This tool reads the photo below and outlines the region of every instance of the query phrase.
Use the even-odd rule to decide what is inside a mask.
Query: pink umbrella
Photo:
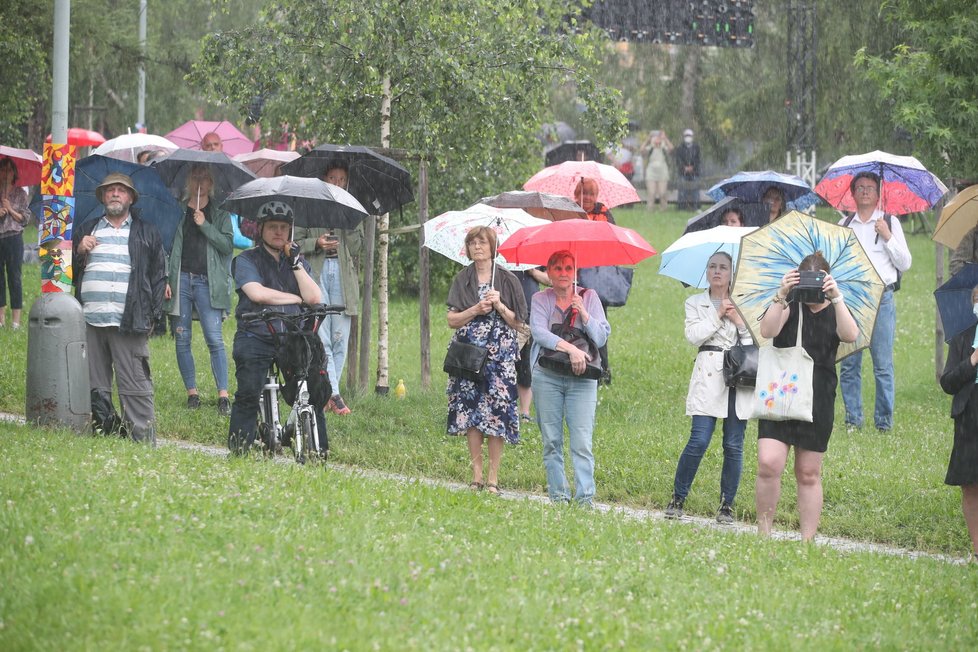
[[[0,159],[9,158],[16,165],[18,179],[17,184],[21,186],[28,186],[39,185],[41,178],[43,161],[42,157],[35,152],[29,149],[21,149],[4,146],[0,146]]]
[[[106,141],[105,137],[98,132],[82,128],[69,128],[67,131],[67,144],[81,147],[90,146],[96,146],[100,145]],[[44,141],[49,143],[52,142],[52,135],[49,133]]]
[[[200,149],[200,142],[204,135],[211,132],[217,133],[221,138],[223,146],[223,152],[230,156],[254,151],[254,142],[240,131],[232,123],[225,121],[214,121],[190,120],[164,136],[182,149]]]
[[[285,163],[290,162],[300,157],[299,152],[264,148],[259,150],[233,156],[232,158],[251,170],[256,176],[268,178],[278,176],[280,167]]]
[[[598,185],[598,194],[597,201],[609,208],[625,204],[639,202],[640,198],[632,185],[622,173],[612,166],[590,161],[567,161],[560,164],[543,169],[528,180],[523,186],[525,190],[557,194],[573,199],[576,186],[585,177],[594,179]]]

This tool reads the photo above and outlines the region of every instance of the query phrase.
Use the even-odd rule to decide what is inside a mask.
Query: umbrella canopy
[[[497,236],[497,252],[496,263],[510,270],[520,270],[532,268],[537,265],[511,263],[498,254],[498,247],[503,243],[515,232],[523,227],[544,225],[549,221],[534,217],[524,210],[491,207],[480,202],[462,211],[448,211],[424,223],[424,246],[460,264],[469,265],[472,261],[467,257],[464,240],[470,229],[485,225],[494,230]]]
[[[497,251],[506,259],[513,263],[539,265],[546,265],[551,255],[559,250],[569,250],[573,254],[577,268],[602,266],[635,264],[656,253],[655,249],[635,231],[606,222],[574,219],[547,223],[540,226],[523,228],[512,235]]]
[[[222,206],[225,210],[245,217],[246,222],[255,215],[261,206],[270,201],[281,201],[292,207],[294,214],[294,224],[299,227],[351,229],[357,227],[367,216],[367,211],[354,197],[341,188],[317,179],[284,175],[277,177],[255,179],[242,185],[229,195]]]
[[[731,256],[732,261],[737,261],[741,239],[746,235],[756,230],[756,227],[739,227],[717,226],[711,229],[692,232],[683,235],[666,249],[661,255],[659,273],[680,281],[686,285],[704,289],[710,287],[706,274],[706,266],[711,256],[719,252],[725,252]]]
[[[139,154],[146,150],[161,151],[168,154],[178,149],[177,145],[162,136],[139,133],[132,133],[119,136],[106,141],[97,147],[92,153],[135,163]]]
[[[510,191],[491,196],[481,198],[478,203],[498,208],[511,208],[524,210],[532,216],[550,221],[556,221],[566,219],[587,219],[586,213],[576,202],[569,198],[564,196],[532,191]]]
[[[551,166],[567,161],[592,161],[603,162],[603,155],[596,145],[587,140],[574,140],[568,139],[547,149],[544,154],[545,162],[546,166]]]
[[[840,343],[837,360],[868,346],[884,289],[883,283],[852,229],[820,220],[793,210],[775,221],[756,230],[742,239],[731,296],[757,344],[768,344],[769,340],[760,337],[759,320],[774,299],[784,274],[796,268],[806,256],[820,251],[829,264],[830,270],[845,298],[845,302],[859,327],[859,336],[854,343]]]
[[[946,282],[934,291],[934,295],[944,329],[945,341],[949,341],[956,335],[968,329],[978,321],[974,313],[971,297],[973,288],[978,285],[978,264],[968,263]]]
[[[297,159],[300,157],[299,153],[294,151],[263,148],[252,152],[245,153],[234,156],[234,160],[242,164],[253,172],[256,177],[265,178],[277,176],[282,165]]]
[[[328,166],[338,162],[348,170],[348,191],[369,210],[370,214],[383,215],[414,200],[410,173],[394,160],[379,154],[367,147],[324,144],[316,147],[298,159],[281,167],[282,173],[297,176],[321,178]]]
[[[978,185],[973,185],[960,192],[944,207],[932,238],[935,241],[953,249],[959,245],[964,236],[978,225]]]
[[[16,168],[18,179],[17,184],[23,186],[31,186],[40,184],[43,164],[43,160],[41,156],[32,150],[0,146],[0,159],[11,159]]]
[[[856,205],[850,189],[850,182],[859,172],[872,172],[881,178],[881,186],[879,207],[887,214],[901,215],[930,209],[947,191],[947,187],[914,157],[893,155],[879,150],[865,154],[846,156],[833,163],[814,189],[825,201],[838,210],[855,211]]]
[[[590,161],[568,161],[557,165],[545,168],[534,175],[523,185],[524,189],[561,195],[573,199],[575,189],[583,177],[592,178],[597,182],[598,188],[597,201],[610,208],[621,205],[640,201],[638,194],[622,173],[612,166]]]
[[[741,208],[740,200],[734,197],[727,197],[718,201],[708,208],[689,219],[684,230],[684,234],[713,228],[721,225],[720,218],[727,209],[736,207]]]
[[[770,170],[763,171],[746,171],[740,172],[718,183],[706,192],[713,200],[718,201],[726,197],[735,197],[747,202],[760,203],[766,190],[773,186],[779,189],[784,195],[786,204],[788,209],[804,210],[818,203],[819,197],[806,182],[798,176],[780,173]]]
[[[167,134],[165,137],[181,148],[199,150],[201,140],[204,135],[213,132],[218,134],[221,138],[223,152],[229,156],[240,154],[253,151],[255,145],[253,140],[249,138],[228,121],[216,121],[190,120]]]
[[[176,197],[182,197],[186,193],[188,176],[194,167],[200,165],[207,167],[214,181],[214,196],[219,201],[223,200],[230,192],[255,178],[254,174],[240,163],[232,160],[223,152],[179,149],[165,158],[153,161],[152,166],[157,169],[162,179]]]
[[[104,206],[96,198],[95,189],[109,173],[121,173],[130,176],[139,195],[138,201],[133,205],[133,211],[140,218],[155,225],[161,235],[165,250],[170,251],[176,230],[183,215],[183,210],[162,180],[156,170],[151,167],[99,155],[92,155],[79,160],[75,167],[74,198],[75,204],[73,225],[81,225],[104,214]],[[31,206],[40,221],[43,209],[42,196],[37,196]]]
[[[97,146],[103,144],[106,140],[103,135],[98,132],[81,128],[69,128],[67,131],[67,144],[81,147],[90,146]],[[49,133],[45,140],[48,143],[52,142],[52,135]]]

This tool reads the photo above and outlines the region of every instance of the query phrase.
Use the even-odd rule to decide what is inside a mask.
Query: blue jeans
[[[542,435],[543,457],[550,499],[555,502],[566,502],[571,499],[564,469],[563,452],[563,434],[565,421],[568,430],[575,482],[575,500],[582,504],[591,504],[595,491],[592,439],[597,401],[597,381],[560,375],[536,366],[532,372],[532,386],[537,420]]]
[[[326,352],[326,361],[325,365],[328,376],[333,386],[333,394],[339,394],[340,378],[344,370],[351,325],[351,318],[348,314],[327,315],[318,331]],[[344,296],[341,281],[338,258],[334,257],[325,259],[320,279],[320,287],[322,291],[322,303],[344,305]]]
[[[212,308],[208,282],[206,276],[181,272],[180,277],[179,315],[175,328],[176,356],[179,369],[186,389],[196,389],[195,364],[191,348],[192,338],[192,316],[195,309],[199,318],[204,337],[210,352],[211,369],[218,390],[228,390],[228,362],[222,332],[223,310]]]
[[[893,292],[888,290],[884,292],[871,339],[870,348],[876,387],[874,420],[876,428],[888,431],[892,426],[895,392],[893,354],[896,315]],[[863,426],[863,409],[861,375],[863,355],[861,351],[847,357],[841,362],[840,377],[840,386],[846,413],[845,421],[847,425]]]
[[[746,421],[738,418],[736,412],[736,390],[728,390],[728,414],[723,423],[723,445],[724,457],[720,480],[721,502],[733,505],[741,478],[743,458],[743,445]],[[674,496],[683,501],[689,492],[701,461],[711,441],[717,418],[709,416],[693,415],[689,440],[679,459],[674,482]]]

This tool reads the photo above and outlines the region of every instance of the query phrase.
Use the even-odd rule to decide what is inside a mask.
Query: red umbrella
[[[535,174],[523,186],[525,190],[557,194],[573,199],[575,188],[583,177],[594,179],[599,187],[597,201],[609,208],[617,206],[641,201],[635,189],[623,174],[612,166],[590,161],[567,161],[558,165],[548,167]]]
[[[18,179],[17,184],[21,186],[28,186],[39,185],[41,178],[43,161],[42,157],[35,152],[29,149],[21,149],[4,146],[0,146],[0,159],[9,158],[16,166]]]
[[[181,148],[200,150],[200,142],[204,135],[212,132],[216,133],[221,137],[224,153],[230,157],[248,152],[252,152],[255,148],[254,141],[246,136],[228,121],[214,121],[190,120],[164,136]]]
[[[634,230],[604,222],[576,219],[552,222],[539,226],[522,228],[513,233],[498,249],[498,253],[512,263],[546,265],[550,256],[557,251],[568,250],[573,254],[578,268],[601,266],[634,264],[656,254],[656,250]]]
[[[82,128],[69,128],[67,131],[67,144],[81,147],[90,146],[98,146],[105,142],[106,138],[98,132]],[[50,133],[44,141],[48,143],[52,142],[52,136]]]

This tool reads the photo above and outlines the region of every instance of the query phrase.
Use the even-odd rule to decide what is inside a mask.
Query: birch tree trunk
[[[389,289],[388,276],[389,214],[385,214],[378,219],[377,257],[378,261],[378,357],[377,380],[375,390],[376,394],[386,395],[389,391]],[[391,90],[389,73],[383,79],[381,114],[381,146],[386,149],[390,147]]]

